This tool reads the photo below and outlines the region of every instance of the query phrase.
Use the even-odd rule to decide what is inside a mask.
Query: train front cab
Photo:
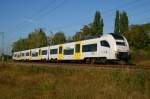
[[[13,55],[13,60],[16,61],[20,61],[21,59],[21,52],[14,52]]]
[[[115,41],[116,49],[115,48],[116,52],[116,57],[118,60],[122,60],[126,62],[128,62],[130,59],[129,46],[128,42],[127,42],[126,38],[121,35],[115,34],[116,33],[111,33],[111,34]]]

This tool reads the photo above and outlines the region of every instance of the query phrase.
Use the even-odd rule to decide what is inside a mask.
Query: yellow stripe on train
[[[58,56],[58,60],[63,60],[63,53],[64,45],[62,43],[60,46],[59,44]]]

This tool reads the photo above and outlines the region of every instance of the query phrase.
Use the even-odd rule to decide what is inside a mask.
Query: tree
[[[116,12],[115,23],[115,25],[114,28],[115,26],[114,33],[120,33],[120,14],[118,10]]]
[[[146,32],[150,34],[150,23],[145,23],[147,24],[142,24],[141,26],[144,30]]]
[[[144,30],[142,26],[138,25],[132,25],[130,28],[129,32],[124,33],[125,37],[127,38],[129,43],[131,47],[139,49],[143,48],[148,47],[150,40],[150,39],[148,35],[145,30]]]
[[[82,38],[82,32],[81,31],[79,32],[75,32],[77,33],[73,36],[73,40],[76,41],[83,39]]]
[[[51,35],[47,37],[47,41],[48,45],[52,45],[53,42],[52,42],[54,35],[51,31]]]
[[[20,44],[20,49],[23,50],[27,50],[28,48],[27,39],[26,38],[24,39],[20,39],[19,42],[20,43],[19,46]]]
[[[54,44],[54,45],[63,43],[67,40],[66,39],[64,32],[57,32],[54,36],[52,40],[52,44]]]
[[[40,29],[37,29],[29,34],[28,37],[28,38],[23,39],[19,39],[19,40],[13,43],[13,46],[12,51],[18,51],[30,49],[42,47],[47,45],[47,37],[45,33],[42,28],[38,28]]]
[[[47,37],[45,33],[42,28],[38,28],[40,29],[37,29],[29,34],[28,37],[28,41],[29,47],[30,49],[35,48],[42,47],[47,45]]]
[[[14,52],[28,49],[27,39],[24,39],[20,38],[19,40],[13,43],[12,52]]]
[[[47,37],[45,33],[42,28],[41,28],[37,30],[38,36],[38,42],[39,40],[38,44],[39,43],[38,47],[42,47],[47,45]]]
[[[28,36],[27,42],[28,42],[29,49],[37,48],[36,47],[37,36],[35,32],[31,32]]]
[[[104,25],[103,20],[99,11],[96,11],[94,21],[92,24],[91,31],[92,35],[102,35],[103,31],[103,27]]]
[[[89,26],[85,25],[83,25],[85,26],[81,29],[82,33],[83,36],[87,36],[90,35],[90,30]]]
[[[103,19],[101,17],[100,25],[101,29],[100,30],[100,35],[104,34],[103,33],[103,29],[104,25]]]
[[[128,27],[129,29],[128,24],[129,24],[128,21],[128,17],[126,12],[124,11],[123,11],[120,16],[120,25],[121,23],[120,28],[120,32],[123,33],[128,32]]]
[[[129,28],[129,24],[128,26],[129,23],[127,13],[125,11],[121,12],[117,10],[116,13],[115,21],[114,28],[115,26],[114,31],[116,33],[117,33],[121,34],[127,32],[128,32]]]
[[[66,42],[70,42],[73,41],[73,37],[72,36],[68,36],[70,37],[67,37]]]
[[[81,29],[80,30],[82,31],[76,32],[76,33],[72,38],[74,41],[81,40],[85,38],[90,35],[91,35],[90,28],[88,25],[83,25],[85,26]]]

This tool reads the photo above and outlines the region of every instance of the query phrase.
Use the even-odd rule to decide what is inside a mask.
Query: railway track
[[[131,64],[133,65],[119,64],[92,64],[78,63],[50,63],[46,62],[48,63],[34,62],[13,62],[12,64],[18,65],[33,66],[39,66],[54,67],[64,67],[77,68],[75,67],[80,68],[93,68],[91,67],[98,68],[121,68],[136,69],[150,69],[150,65],[137,65]]]

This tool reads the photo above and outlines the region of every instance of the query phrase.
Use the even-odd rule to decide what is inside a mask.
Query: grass
[[[134,69],[135,70],[127,69],[112,69],[102,68],[100,69],[96,68],[92,68],[86,69],[82,68],[56,67],[48,67],[26,66],[14,66],[7,64],[1,64],[0,67],[0,99],[149,99],[150,97],[150,70]]]
[[[134,64],[139,65],[143,65],[150,66],[150,49],[148,48],[146,49],[131,49],[131,62]]]

